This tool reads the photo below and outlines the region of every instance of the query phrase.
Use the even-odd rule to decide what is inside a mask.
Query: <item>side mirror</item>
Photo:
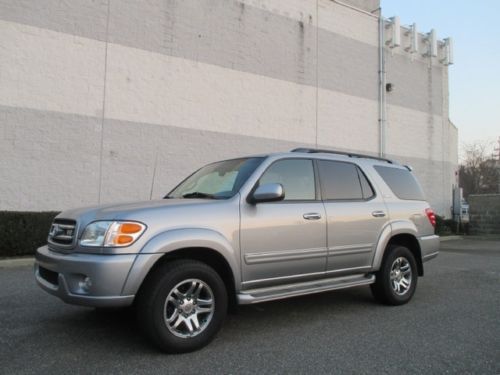
[[[270,183],[263,185],[259,186],[249,198],[248,202],[253,204],[257,203],[266,202],[279,201],[284,199],[285,195],[284,189],[282,185],[278,183]]]

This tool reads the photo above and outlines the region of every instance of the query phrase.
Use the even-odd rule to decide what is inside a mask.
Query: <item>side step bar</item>
[[[372,273],[365,275],[359,275],[338,277],[311,281],[284,285],[262,288],[247,290],[240,292],[237,296],[239,304],[252,304],[298,296],[323,292],[340,289],[371,284],[375,282],[375,277]]]

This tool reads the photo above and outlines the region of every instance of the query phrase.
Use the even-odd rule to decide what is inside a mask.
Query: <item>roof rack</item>
[[[392,160],[384,158],[369,155],[353,153],[333,150],[320,149],[308,148],[296,148],[290,151],[292,152],[309,153],[326,153],[342,155],[355,158],[366,158],[373,159],[381,161],[384,161],[391,164],[394,164]]]

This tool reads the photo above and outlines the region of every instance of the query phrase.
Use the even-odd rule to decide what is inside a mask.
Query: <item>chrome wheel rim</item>
[[[185,338],[195,337],[204,331],[212,320],[215,308],[215,302],[213,293],[208,284],[198,279],[188,279],[179,283],[172,289],[168,295],[164,305],[164,320],[167,327],[171,333],[178,337]]]
[[[393,290],[397,295],[401,296],[407,293],[411,287],[412,279],[412,273],[411,266],[409,262],[406,258],[402,257],[398,257],[393,263],[391,267],[390,278],[390,282]]]

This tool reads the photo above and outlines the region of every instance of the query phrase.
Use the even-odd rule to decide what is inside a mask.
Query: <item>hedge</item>
[[[6,257],[34,255],[36,248],[41,246],[47,243],[47,237],[52,221],[59,212],[26,212],[0,211],[0,257]]]
[[[435,230],[437,235],[444,236],[458,234],[469,234],[469,227],[468,223],[466,224],[461,223],[457,226],[457,222],[452,219],[446,219],[436,214],[436,226]]]

